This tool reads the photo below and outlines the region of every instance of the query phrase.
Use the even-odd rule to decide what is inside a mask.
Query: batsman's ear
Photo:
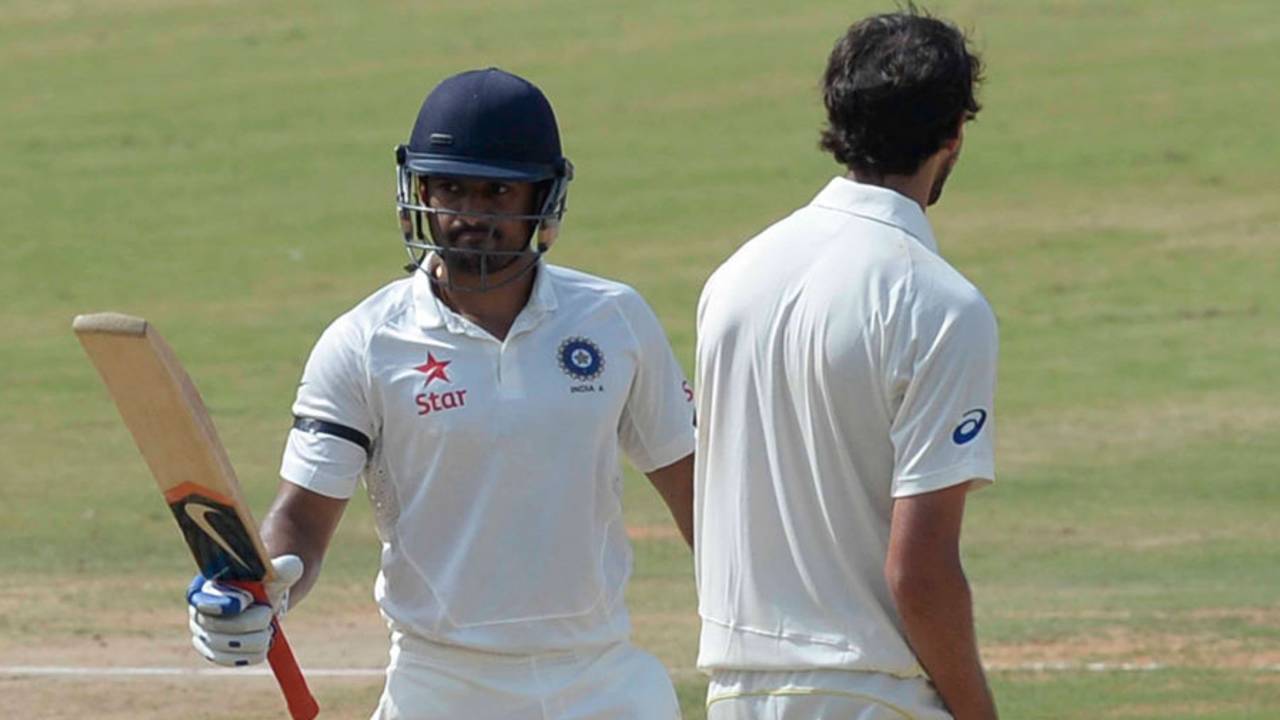
[[[537,205],[542,208],[544,219],[539,223],[536,233],[539,252],[544,252],[550,248],[558,237],[560,225],[566,207],[565,200],[568,184],[572,181],[574,174],[573,164],[566,158],[560,158],[556,168],[556,177],[541,183]]]
[[[955,153],[959,151],[963,144],[965,119],[962,119],[958,125],[954,136],[944,142],[944,147],[950,152]]]
[[[539,252],[546,252],[554,243],[558,237],[559,231],[559,221],[546,220],[542,222],[539,226],[537,233],[537,241]]]

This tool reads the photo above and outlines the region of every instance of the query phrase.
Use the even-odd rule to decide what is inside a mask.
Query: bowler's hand
[[[273,637],[272,620],[287,610],[289,589],[302,577],[304,566],[298,555],[282,555],[271,560],[277,579],[264,585],[271,605],[256,604],[251,594],[244,590],[209,580],[198,574],[191,582],[186,595],[189,607],[189,625],[195,650],[211,662],[231,667],[261,663],[266,657]]]

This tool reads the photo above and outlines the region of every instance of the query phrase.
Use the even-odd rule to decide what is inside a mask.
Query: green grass
[[[1246,673],[1159,671],[1152,673],[1099,673],[1053,674],[1018,673],[997,678],[994,689],[1003,700],[1002,715],[1015,718],[1065,720],[1090,720],[1098,718],[1132,718],[1136,720],[1242,720],[1269,717],[1268,711],[1280,706],[1280,686],[1273,675]]]
[[[446,73],[495,63],[534,78],[552,97],[577,174],[556,262],[621,279],[639,288],[661,315],[682,362],[691,365],[694,303],[704,277],[748,235],[808,199],[836,169],[817,150],[818,78],[828,48],[847,22],[888,2],[649,2],[295,3],[10,0],[0,5],[0,219],[0,321],[0,585],[16,579],[133,576],[146,581],[138,602],[164,608],[163,577],[180,584],[188,565],[130,440],[68,329],[74,313],[111,308],[149,316],[163,329],[201,388],[258,512],[270,499],[294,385],[311,344],[328,321],[397,273],[402,256],[391,211],[391,147],[405,136],[422,95]],[[1277,656],[1280,429],[1280,255],[1274,250],[1280,159],[1273,118],[1280,114],[1280,19],[1270,1],[953,0],[934,8],[973,29],[988,66],[981,119],[968,127],[963,159],[932,219],[946,255],[988,295],[1001,321],[999,483],[972,499],[965,547],[984,643],[1032,650],[1120,634],[1174,668],[1151,674],[996,674],[1006,717],[1260,718],[1280,707],[1275,677],[1179,648],[1171,637],[1260,658]],[[697,646],[690,559],[676,542],[640,541],[631,598],[639,640],[684,673]],[[94,631],[92,619],[64,617],[78,608],[123,608],[124,601],[92,588],[82,598],[10,611],[0,623],[0,649],[48,631],[71,636]],[[323,582],[364,592],[377,557],[367,502],[354,502],[339,533]],[[632,475],[627,490],[629,521],[643,526],[666,522],[657,497]],[[700,717],[700,681],[679,674],[687,716]],[[337,701],[359,708],[365,689]]]

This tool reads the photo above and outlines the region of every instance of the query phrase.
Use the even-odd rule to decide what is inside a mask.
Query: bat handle
[[[283,693],[291,716],[295,720],[313,720],[319,713],[319,706],[308,687],[278,620],[273,619],[272,624],[274,635],[268,654],[268,661]]]
[[[285,698],[291,718],[295,720],[312,720],[319,715],[319,706],[308,687],[278,620],[274,617],[272,621],[273,637],[267,657],[269,663]],[[270,602],[262,582],[232,582],[231,584],[242,588],[251,592],[257,602],[266,604]]]

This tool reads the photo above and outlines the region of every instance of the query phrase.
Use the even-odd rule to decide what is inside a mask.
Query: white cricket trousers
[[[712,674],[707,697],[707,720],[953,720],[940,698],[925,678],[900,678],[879,673],[830,670],[772,672],[716,670]]]
[[[393,631],[386,686],[371,720],[679,720],[680,711],[670,676],[657,658],[626,642],[605,647],[535,655],[510,655],[482,652],[438,644]]]

